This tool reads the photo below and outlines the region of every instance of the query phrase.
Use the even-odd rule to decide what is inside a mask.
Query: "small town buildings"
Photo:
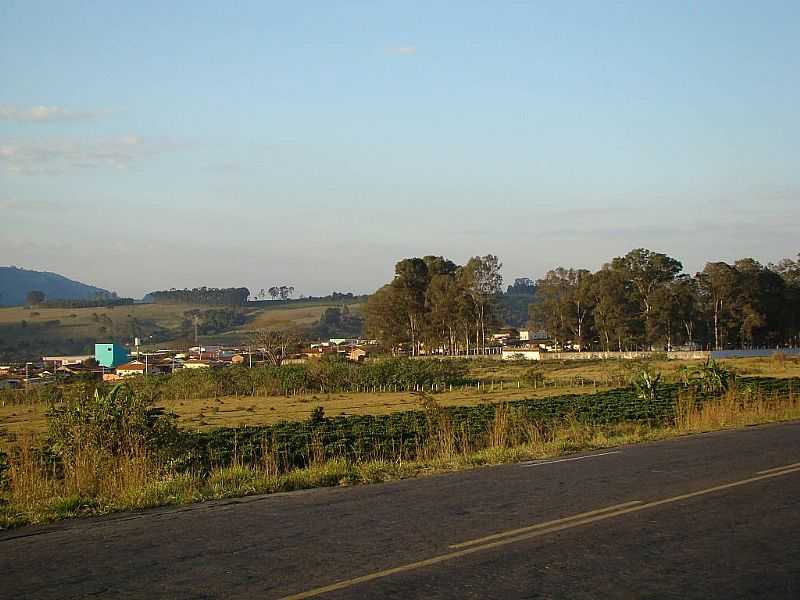
[[[190,369],[196,369],[211,368],[215,364],[208,360],[190,359],[183,362],[183,368]]]
[[[149,361],[134,360],[128,363],[116,367],[115,371],[118,377],[126,377],[136,375],[149,374],[153,375],[160,374],[170,371],[170,367],[158,361],[149,362]]]
[[[85,363],[95,358],[93,355],[69,355],[65,356],[46,356],[42,357],[42,361],[46,364],[51,364],[55,368],[63,366],[78,365]]]

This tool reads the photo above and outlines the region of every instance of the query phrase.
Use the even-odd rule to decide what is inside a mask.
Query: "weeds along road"
[[[315,490],[77,521],[0,533],[0,598],[453,598],[673,598],[800,597],[800,422],[695,436],[544,462],[496,467],[379,485]]]

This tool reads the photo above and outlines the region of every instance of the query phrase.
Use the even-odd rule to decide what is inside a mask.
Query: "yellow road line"
[[[790,464],[760,471],[757,472],[757,474],[763,474],[775,472],[796,467],[800,467],[800,462]]]
[[[483,537],[451,545],[448,547],[453,549],[471,546],[478,544],[535,530],[548,528],[563,523],[577,520],[603,513],[610,512],[625,508],[642,503],[640,500],[636,500],[595,510],[537,524],[516,529],[506,531]]]
[[[760,481],[782,476],[800,471],[800,466],[793,468],[789,464],[781,470],[759,475],[745,479],[663,499],[646,503],[642,503],[610,512],[604,512],[576,520],[562,519],[559,524],[542,529],[533,530],[523,534],[505,538],[458,550],[423,560],[349,579],[282,598],[281,600],[299,600],[313,597],[393,575],[418,569],[466,556],[475,553],[531,539],[564,530],[612,518],[626,514],[634,513],[664,505],[746,485]]]

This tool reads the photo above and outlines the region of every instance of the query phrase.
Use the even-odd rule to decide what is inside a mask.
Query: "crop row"
[[[449,385],[457,386],[466,383],[470,364],[466,359],[454,360],[392,358],[361,363],[338,360],[313,360],[306,363],[277,366],[259,366],[252,368],[238,366],[221,369],[180,369],[169,375],[131,378],[128,383],[136,393],[144,395],[152,400],[171,401],[234,395],[245,396],[270,396],[304,392],[355,392],[376,389],[401,391],[424,387],[430,389],[433,385],[442,388]],[[25,401],[41,401],[51,404],[66,400],[71,393],[84,393],[83,387],[91,382],[38,386],[26,393],[34,396]],[[0,400],[15,401],[20,391],[0,391]]]
[[[183,461],[196,467],[208,467],[214,464],[227,464],[236,459],[248,462],[263,460],[265,453],[271,453],[283,468],[305,466],[316,457],[345,457],[351,460],[376,459],[411,459],[421,456],[441,431],[451,434],[459,448],[482,446],[495,418],[496,405],[484,404],[479,406],[439,408],[432,410],[417,410],[378,416],[338,416],[331,418],[317,418],[302,422],[283,422],[268,426],[255,427],[221,428],[206,432],[187,433]],[[665,423],[674,420],[676,399],[688,390],[679,384],[662,385],[653,400],[642,400],[629,388],[580,395],[574,394],[509,402],[506,406],[512,419],[547,426],[570,416],[583,423],[608,424],[625,421],[653,423]],[[800,389],[800,379],[767,379],[745,378],[736,383],[752,392],[767,394],[783,394]],[[693,391],[694,402],[702,403],[712,396]]]

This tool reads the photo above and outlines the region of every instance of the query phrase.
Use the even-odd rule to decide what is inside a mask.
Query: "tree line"
[[[536,282],[536,301],[530,307],[530,322],[533,327],[543,329],[560,346],[575,349],[629,350],[638,349],[672,349],[679,346],[717,349],[798,345],[800,339],[800,260],[784,259],[778,263],[765,266],[751,258],[736,260],[732,265],[725,262],[707,262],[703,270],[693,276],[684,272],[680,261],[665,254],[640,248],[612,260],[597,271],[560,267],[552,270]]]
[[[472,257],[463,267],[441,256],[429,256],[401,260],[395,265],[395,277],[369,297],[364,310],[366,332],[392,350],[406,349],[413,355],[419,355],[423,349],[449,354],[484,350],[487,345],[487,335],[497,323],[496,307],[503,280],[500,271],[502,264],[495,255]]]
[[[154,303],[163,304],[193,304],[219,306],[245,306],[250,295],[250,291],[246,287],[230,288],[216,288],[200,287],[198,288],[177,290],[173,288],[169,290],[155,291],[148,294],[144,299]]]
[[[279,286],[275,285],[270,287],[266,290],[262,288],[256,296],[256,299],[261,300],[265,300],[268,294],[273,301],[279,299],[285,301],[291,298],[295,291],[294,286],[281,285]]]

